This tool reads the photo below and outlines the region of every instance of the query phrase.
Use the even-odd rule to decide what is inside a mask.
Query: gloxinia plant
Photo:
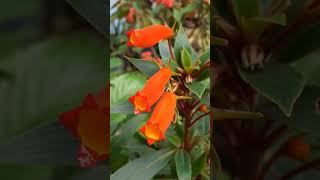
[[[210,177],[209,163],[210,145],[209,88],[210,83],[208,69],[210,65],[210,54],[208,49],[203,53],[198,54],[191,45],[182,25],[172,28],[167,25],[155,24],[139,29],[131,29],[127,34],[127,47],[142,48],[156,48],[156,51],[147,51],[148,58],[141,59],[126,57],[131,64],[144,76],[142,84],[129,93],[127,100],[120,104],[111,106],[111,152],[110,156],[111,176],[111,180],[117,180],[129,178],[134,179],[150,179],[154,177],[187,179]],[[130,161],[121,164],[115,163],[125,151],[129,151]],[[120,118],[120,114],[132,114],[126,116],[131,117],[115,127],[114,125],[117,120],[112,117],[116,115]],[[113,84],[118,83],[111,80],[111,103],[112,105]],[[125,138],[130,138],[126,142]]]

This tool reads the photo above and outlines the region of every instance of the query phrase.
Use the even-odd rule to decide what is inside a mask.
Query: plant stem
[[[201,119],[202,118],[210,114],[210,112],[206,112],[208,113],[205,113],[199,116],[193,121],[191,122],[190,126],[191,126]]]
[[[184,134],[184,148],[188,153],[190,149],[189,137],[190,129],[190,124],[192,119],[191,118],[191,112],[188,106],[185,111],[185,119]]]
[[[268,160],[262,168],[260,172],[257,177],[259,177],[256,179],[264,179],[264,178],[269,170],[276,160],[278,160],[279,156],[280,158],[282,154],[282,147],[284,146],[281,146],[276,152],[275,151],[269,160]]]
[[[169,61],[169,66],[172,58],[173,61],[174,60],[175,62],[175,58],[174,55],[172,51],[172,46],[170,41],[168,38],[168,46],[171,57],[171,60],[170,58]]]

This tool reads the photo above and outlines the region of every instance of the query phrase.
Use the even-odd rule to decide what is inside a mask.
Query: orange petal
[[[129,100],[134,106],[134,114],[140,114],[142,112],[149,112],[150,110],[150,105],[148,99],[148,97],[140,92],[138,91],[136,94],[136,95],[130,97]]]
[[[59,115],[59,120],[64,126],[67,129],[71,132],[74,137],[77,137],[78,135],[77,129],[78,123],[79,114],[81,110],[81,108],[77,108],[70,111],[64,112]]]
[[[157,104],[152,113],[151,116],[144,127],[144,133],[143,133],[147,138],[147,140],[150,139],[157,141],[162,140],[164,139],[164,135],[166,131],[169,127],[174,117],[176,105],[176,98],[175,94],[170,92],[165,92]]]
[[[149,79],[148,80],[142,90],[137,92],[136,95],[133,96],[129,98],[129,101],[134,105],[135,109],[135,114],[138,114],[142,112],[149,112],[151,107],[154,103],[156,103],[163,93],[167,84],[171,77],[171,71],[170,69],[165,67],[166,68],[162,68]]]
[[[156,140],[149,138],[147,138],[147,142],[149,146],[150,145],[154,144]]]
[[[127,32],[128,41],[127,45],[130,46],[134,46],[144,48],[148,48],[152,47],[157,44],[160,40],[171,38],[173,35],[173,30],[169,27],[162,25],[156,24],[144,28],[142,29],[131,30]]]
[[[96,152],[99,156],[103,154],[107,154],[108,152],[108,138],[107,125],[108,123],[106,118],[107,114],[105,112],[98,109],[86,109],[81,111],[79,117],[78,132],[81,142],[87,147]]]

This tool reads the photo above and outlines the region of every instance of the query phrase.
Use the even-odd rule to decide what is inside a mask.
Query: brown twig
[[[257,179],[263,179],[266,175],[269,170],[276,160],[278,160],[279,157],[281,157],[282,153],[283,146],[281,146],[277,151],[273,153],[273,154],[267,162],[265,163],[257,177]]]
[[[288,130],[288,127],[285,125],[283,125],[281,126],[275,130],[269,135],[265,137],[266,142],[265,143],[265,148],[269,147],[271,145]]]
[[[171,58],[171,59],[175,61],[175,59],[174,55],[172,51],[172,46],[170,41],[168,38],[168,45]]]

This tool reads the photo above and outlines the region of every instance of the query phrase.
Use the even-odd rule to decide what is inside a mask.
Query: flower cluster
[[[174,118],[176,105],[176,95],[172,92],[165,92],[166,86],[170,81],[172,74],[172,70],[168,67],[161,67],[160,70],[148,79],[143,89],[139,91],[134,95],[129,98],[129,100],[134,106],[134,113],[138,114],[142,112],[150,112],[153,105],[157,103],[149,119],[145,125],[139,131],[147,137],[147,143],[150,145],[157,141],[163,140],[166,131],[170,125]],[[135,46],[144,48],[148,48],[153,46],[163,39],[167,39],[172,37],[173,33],[172,29],[166,26],[162,25],[152,25],[143,29],[131,30],[127,33],[128,37],[128,46]]]
[[[108,100],[109,88],[107,88],[96,95],[88,94],[80,106],[72,110],[65,112],[61,113],[59,117],[60,122],[65,126],[65,128],[69,129],[73,136],[77,138],[81,143],[77,158],[79,162],[81,167],[87,167],[94,166],[97,162],[102,160],[106,160],[109,153],[108,145],[109,143],[109,124],[107,120],[109,116],[108,106],[109,106]]]

